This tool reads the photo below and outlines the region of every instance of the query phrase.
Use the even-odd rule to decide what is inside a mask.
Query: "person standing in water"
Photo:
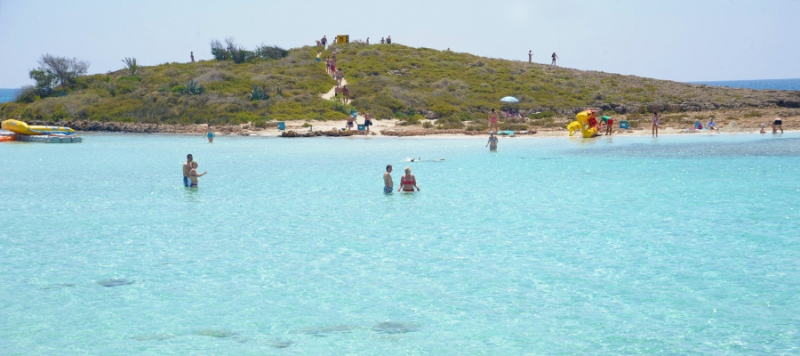
[[[207,130],[206,137],[208,138],[208,142],[210,143],[214,143],[213,142],[215,135],[210,125],[208,125]]]
[[[419,191],[421,190],[417,185],[415,178],[415,176],[411,174],[411,168],[406,166],[405,171],[405,175],[401,177],[401,183],[398,192],[402,191],[407,192],[414,192],[414,187]]]
[[[183,182],[185,187],[189,187],[190,185],[190,172],[192,168],[193,157],[191,153],[187,155],[187,160],[183,165]]]
[[[659,113],[655,112],[652,119],[652,133],[651,133],[653,137],[658,137],[658,133],[659,119],[658,114]]]
[[[495,131],[495,132],[499,131],[498,124],[498,115],[495,111],[495,109],[491,109],[491,111],[488,118],[489,118],[489,127],[490,131]]]
[[[491,145],[490,147],[490,151],[496,151],[497,149],[498,140],[497,136],[494,135],[494,131],[490,131],[490,136],[488,141],[485,147]]]
[[[197,178],[207,174],[207,172],[203,172],[202,174],[198,174],[197,171],[198,163],[193,161],[191,164],[192,168],[190,172],[190,177],[191,183],[190,188],[198,188],[198,180]]]
[[[391,173],[393,168],[391,164],[390,164],[386,166],[386,171],[383,176],[384,182],[384,190],[383,190],[385,194],[391,194],[393,191],[393,180],[391,176]]]

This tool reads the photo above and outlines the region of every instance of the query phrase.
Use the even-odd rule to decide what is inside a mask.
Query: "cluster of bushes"
[[[212,40],[210,44],[211,46],[211,52],[214,58],[219,61],[230,60],[237,64],[248,62],[252,62],[256,60],[277,60],[286,57],[290,52],[277,46],[259,46],[253,51],[248,50],[240,45],[236,44],[232,37],[225,38],[225,45],[218,40]]]
[[[66,95],[69,91],[75,89],[79,77],[86,74],[89,67],[89,62],[79,60],[76,58],[70,58],[54,56],[49,54],[44,54],[39,61],[39,67],[29,72],[29,77],[37,83],[33,86],[27,86],[22,88],[15,99],[16,102],[25,103],[30,103],[42,98]]]

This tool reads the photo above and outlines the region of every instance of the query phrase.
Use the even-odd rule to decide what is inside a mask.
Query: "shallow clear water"
[[[800,134],[779,135],[625,137],[609,139],[501,139],[498,153],[488,153],[484,139],[279,139],[220,137],[211,145],[199,137],[119,135],[86,135],[83,144],[0,144],[0,178],[4,184],[0,209],[0,345],[4,354],[47,355],[178,355],[195,354],[390,355],[401,354],[518,355],[671,353],[676,354],[799,353],[800,332]],[[404,166],[412,166],[422,193],[382,195],[382,173],[387,162],[394,165],[396,183]],[[190,191],[182,187],[181,164],[189,152],[209,174],[200,179],[200,190]],[[445,162],[403,162],[418,155],[425,159],[446,158]]]

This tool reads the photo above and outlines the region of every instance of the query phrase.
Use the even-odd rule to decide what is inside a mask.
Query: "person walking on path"
[[[187,155],[187,160],[183,165],[183,180],[184,186],[188,188],[190,185],[190,172],[192,168],[193,157],[191,153]]]
[[[488,141],[485,147],[491,145],[490,147],[490,151],[496,151],[497,149],[498,139],[496,135],[495,137],[494,131],[490,131],[490,136]]]
[[[193,54],[193,50],[192,52],[190,52],[191,63],[195,63],[195,59]]]
[[[553,52],[552,56],[551,54],[552,60],[551,65],[556,65],[557,59],[559,59],[559,58],[555,52]]]
[[[529,50],[528,57],[529,55],[529,63],[532,63],[532,50]]]
[[[415,176],[411,174],[411,168],[406,166],[405,171],[405,175],[401,177],[401,183],[398,192],[402,191],[407,192],[414,192],[414,187],[419,191],[421,190],[417,185],[416,181]]]
[[[386,171],[383,176],[384,182],[384,188],[383,192],[386,194],[391,194],[393,191],[393,180],[391,176],[391,173],[393,168],[391,164],[390,164],[386,166]]]
[[[491,111],[488,117],[489,119],[489,125],[490,131],[494,131],[497,132],[499,131],[498,122],[498,115],[495,111],[495,109],[491,109]]]
[[[658,114],[659,113],[655,112],[652,119],[652,130],[651,135],[652,133],[652,137],[658,137],[658,133],[659,119]]]
[[[347,85],[344,85],[341,90],[341,92],[343,96],[344,104],[348,104],[349,100],[349,90],[347,87]]]
[[[342,72],[341,68],[336,71],[336,75],[335,75],[337,86],[341,86],[342,84],[342,80],[344,77],[343,70]]]

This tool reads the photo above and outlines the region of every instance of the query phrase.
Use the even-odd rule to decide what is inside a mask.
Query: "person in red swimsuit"
[[[402,191],[407,192],[414,192],[414,187],[419,191],[421,190],[417,185],[415,178],[415,176],[411,174],[411,170],[410,167],[405,167],[405,175],[401,177],[400,186],[398,192]]]

